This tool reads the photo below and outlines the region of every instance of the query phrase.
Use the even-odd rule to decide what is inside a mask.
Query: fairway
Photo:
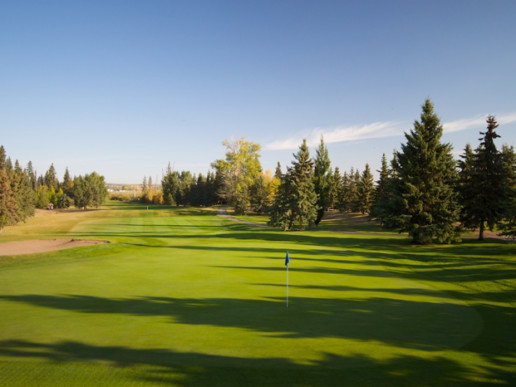
[[[144,206],[111,202],[100,211],[72,212],[31,219],[28,223],[3,230],[0,242],[28,239],[70,238],[111,241],[107,243],[31,255],[0,257],[0,385],[119,385],[168,384],[181,386],[202,385],[470,385],[475,384],[512,385],[516,383],[516,251],[515,244],[470,242],[445,246],[412,246],[405,237],[379,233],[344,234],[326,231],[285,232],[231,221],[217,215],[217,209],[205,209]],[[286,308],[286,272],[284,263],[287,250],[290,256],[289,275],[289,304]]]

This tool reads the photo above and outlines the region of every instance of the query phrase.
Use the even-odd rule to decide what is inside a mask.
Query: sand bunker
[[[0,243],[0,256],[11,255],[18,255],[38,253],[64,249],[82,246],[109,243],[108,241],[96,240],[87,240],[65,239],[50,239],[48,240],[33,240],[12,242]]]

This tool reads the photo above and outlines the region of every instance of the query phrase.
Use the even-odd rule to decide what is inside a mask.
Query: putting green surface
[[[514,245],[499,243],[480,244],[473,242],[449,246],[416,247],[409,244],[406,238],[378,235],[350,235],[321,231],[289,233],[236,223],[218,216],[215,209],[183,209],[141,206],[115,203],[85,215],[63,214],[6,230],[1,236],[7,240],[65,237],[108,240],[112,243],[32,255],[0,258],[0,385],[138,385],[150,383],[180,385],[465,385],[477,383],[503,385],[516,384],[516,250]],[[289,303],[286,307],[285,251],[290,253],[289,278]]]

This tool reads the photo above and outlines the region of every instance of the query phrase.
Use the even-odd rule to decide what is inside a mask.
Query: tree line
[[[500,136],[495,131],[498,125],[494,116],[487,116],[487,130],[480,132],[479,144],[474,150],[468,143],[458,163],[453,157],[451,144],[441,142],[443,128],[429,98],[423,104],[420,119],[405,136],[405,141],[389,162],[384,154],[376,183],[368,163],[363,171],[352,168],[342,174],[338,167],[333,169],[323,137],[313,159],[304,139],[291,164],[284,174],[279,163],[274,174],[269,171],[263,172],[260,163],[260,146],[243,138],[232,142],[224,141],[226,157],[212,163],[213,173],[204,178],[201,174],[197,180],[188,172],[180,173],[168,170],[162,181],[164,201],[168,204],[182,205],[193,204],[199,205],[226,204],[233,206],[237,214],[245,214],[252,210],[270,215],[269,224],[287,230],[301,230],[318,224],[329,209],[366,214],[380,222],[383,227],[408,233],[415,244],[450,243],[458,240],[463,229],[479,229],[479,239],[484,239],[484,229],[496,229],[508,236],[516,237],[516,158],[513,146],[504,145],[499,150],[493,141]]]
[[[30,160],[25,168],[22,168],[17,159],[13,165],[11,158],[6,155],[5,147],[0,145],[0,231],[4,226],[13,225],[34,215],[36,208],[46,209],[51,203],[54,208],[68,208],[73,205],[78,208],[86,209],[90,207],[98,208],[107,197],[107,190],[103,176],[93,172],[89,174],[76,176],[72,179],[67,167],[62,182],[58,180],[53,163],[44,174],[38,176]]]

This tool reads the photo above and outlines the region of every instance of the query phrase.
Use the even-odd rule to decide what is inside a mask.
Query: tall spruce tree
[[[372,174],[370,170],[369,164],[366,164],[365,168],[360,178],[358,189],[358,207],[359,211],[363,214],[369,214],[372,205],[374,200],[374,179]]]
[[[324,143],[323,137],[321,137],[320,144],[316,152],[316,156],[314,164],[314,187],[315,191],[318,196],[317,205],[318,209],[315,224],[318,225],[322,219],[329,206],[330,196],[330,161],[327,148]]]
[[[430,100],[427,99],[422,107],[421,121],[415,121],[413,130],[405,134],[407,142],[403,144],[401,152],[397,152],[397,171],[400,180],[399,193],[402,199],[401,212],[398,216],[402,231],[407,231],[412,238],[414,243],[425,244],[434,242],[441,243],[449,243],[458,239],[458,229],[455,224],[459,215],[459,207],[453,186],[457,177],[451,144],[441,144],[443,128]]]
[[[461,171],[461,196],[465,201],[462,216],[462,221],[466,226],[479,228],[479,240],[483,240],[485,227],[493,231],[494,225],[504,217],[507,200],[507,184],[506,173],[504,169],[502,153],[497,150],[494,140],[500,136],[495,131],[498,125],[494,116],[490,115],[487,119],[487,128],[486,132],[481,132],[480,144],[473,155],[466,153],[464,157],[471,160]]]
[[[286,230],[301,230],[309,226],[314,225],[317,215],[317,196],[314,190],[313,177],[313,161],[310,159],[309,150],[305,139],[297,152],[294,156],[295,160],[284,176],[279,187],[271,213],[270,220],[271,225],[280,227]]]
[[[469,229],[475,229],[479,224],[478,220],[471,214],[475,213],[477,197],[475,190],[474,179],[474,168],[473,164],[474,160],[474,153],[470,144],[467,144],[461,157],[457,164],[459,171],[459,177],[457,183],[457,189],[459,197],[459,203],[461,204],[460,221],[464,228]]]
[[[9,177],[7,171],[5,167],[0,166],[0,231],[6,226],[14,224],[19,221],[18,215],[16,209],[16,200],[11,188]],[[0,165],[2,162],[0,153]]]
[[[25,221],[29,217],[34,215],[35,211],[35,207],[34,200],[35,196],[29,176],[21,167],[18,161],[16,161],[13,173],[11,178],[14,196],[16,200],[18,219],[21,221]]]
[[[50,189],[53,187],[55,191],[57,191],[59,187],[59,182],[57,178],[55,168],[53,164],[51,164],[48,171],[45,173],[44,180],[45,185]]]
[[[513,146],[504,145],[502,148],[502,155],[505,174],[506,198],[505,200],[504,221],[498,225],[499,229],[503,232],[500,234],[512,239],[516,239],[516,154]]]
[[[342,187],[342,177],[340,173],[340,169],[336,166],[332,174],[332,178],[330,180],[330,208],[340,208],[340,202]]]
[[[386,208],[390,199],[389,200],[389,195],[388,186],[389,182],[390,174],[386,157],[385,152],[382,156],[381,169],[379,172],[379,178],[376,185],[374,193],[374,199],[373,204],[371,208],[370,216],[379,220],[383,226],[384,221]]]

